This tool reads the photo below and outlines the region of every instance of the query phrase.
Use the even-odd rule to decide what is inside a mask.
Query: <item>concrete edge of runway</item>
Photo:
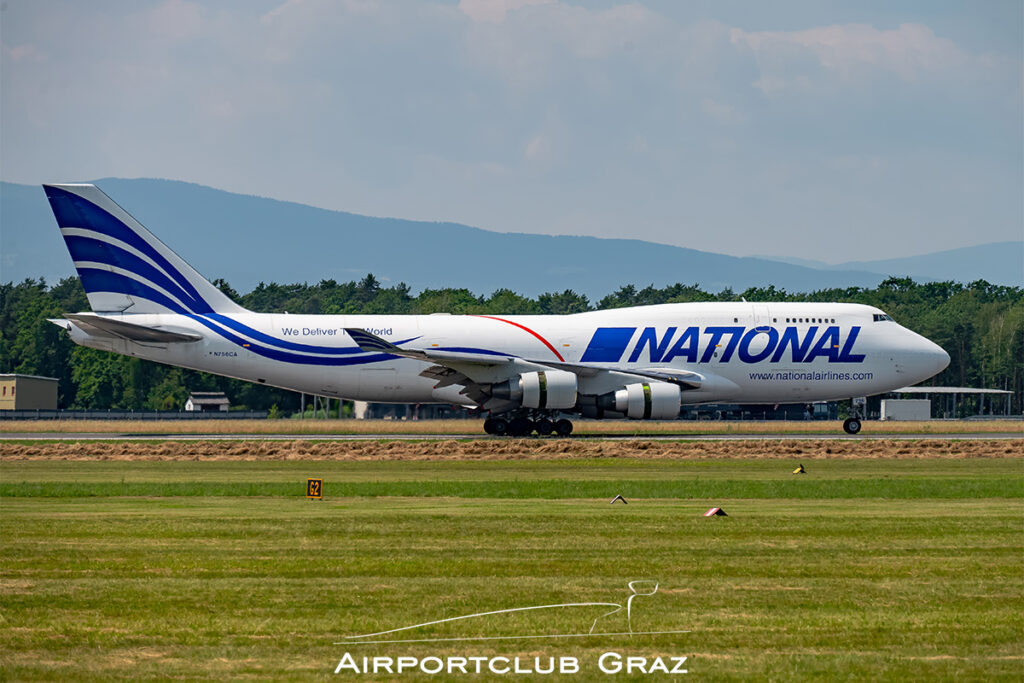
[[[69,433],[46,432],[0,433],[0,442],[41,441],[376,441],[419,441],[458,440],[505,441],[509,437],[498,437],[472,433],[435,435],[427,434],[165,434]],[[799,434],[781,433],[729,435],[700,434],[646,435],[575,435],[567,438],[572,441],[592,440],[609,441],[647,440],[654,441],[791,441],[926,440],[1024,440],[1023,433],[978,433],[932,434],[876,433],[866,435],[828,434]],[[555,441],[558,437],[522,437],[531,441]]]

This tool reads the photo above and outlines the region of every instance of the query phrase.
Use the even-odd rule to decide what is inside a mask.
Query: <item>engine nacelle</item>
[[[523,407],[537,409],[568,409],[576,406],[578,383],[575,373],[557,370],[525,373],[519,377],[492,386],[492,395],[496,398],[511,400],[520,400]]]
[[[645,383],[628,384],[624,388],[614,392],[614,411],[625,414],[628,418],[637,419],[674,419],[678,418],[681,402],[681,391],[678,385],[666,383]]]

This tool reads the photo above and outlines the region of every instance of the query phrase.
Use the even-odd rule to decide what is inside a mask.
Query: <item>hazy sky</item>
[[[542,0],[383,1],[275,0],[210,3],[7,0],[0,5],[0,177],[20,184],[118,177],[164,177],[376,216],[455,221],[500,231],[631,237],[736,255],[765,254],[840,261],[905,255],[1024,237],[1022,2],[848,2],[546,2]]]

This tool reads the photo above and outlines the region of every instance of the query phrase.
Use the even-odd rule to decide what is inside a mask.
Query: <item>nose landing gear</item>
[[[856,397],[851,400],[852,415],[844,421],[843,426],[844,431],[848,434],[854,435],[860,433],[862,426],[862,416],[866,410],[866,397]]]

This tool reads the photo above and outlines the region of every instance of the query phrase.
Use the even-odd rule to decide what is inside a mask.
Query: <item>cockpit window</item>
[[[892,317],[886,314],[882,314],[876,313],[873,317],[874,322],[887,321],[893,321]]]

